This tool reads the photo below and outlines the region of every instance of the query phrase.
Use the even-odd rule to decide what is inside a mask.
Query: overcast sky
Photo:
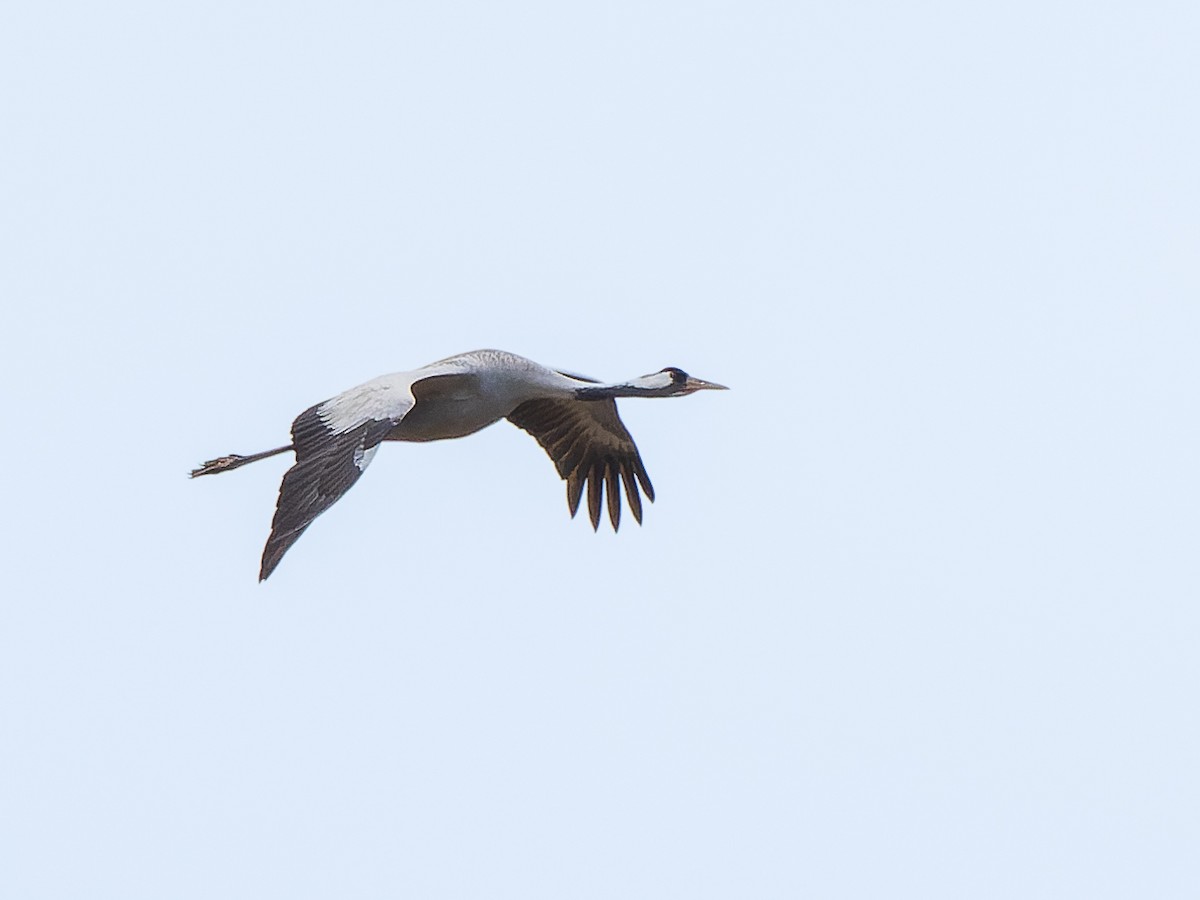
[[[11,3],[0,14],[0,275],[5,501],[0,646],[0,896],[15,898],[872,898],[1194,898],[1200,890],[1200,476],[1200,13],[1194,3],[353,3]],[[659,498],[617,536],[568,517],[562,482],[536,443],[506,422],[462,441],[384,447],[361,483],[304,535],[266,585],[255,580],[286,457],[199,482],[185,474],[209,456],[279,447],[299,411],[361,381],[478,347],[498,347],[605,380],[677,366],[732,391],[621,404]]]

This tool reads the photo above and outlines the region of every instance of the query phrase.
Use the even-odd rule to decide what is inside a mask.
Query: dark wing
[[[625,494],[635,519],[641,524],[642,512],[639,484],[649,500],[654,501],[654,491],[633,439],[618,416],[615,400],[538,399],[522,403],[507,417],[510,422],[534,436],[554,462],[561,477],[567,481],[567,499],[572,518],[577,513],[583,490],[587,485],[589,515],[595,530],[599,526],[602,490],[606,485],[608,513],[614,530],[618,530],[621,510],[619,484],[623,481]]]
[[[316,518],[328,509],[353,486],[365,469],[379,443],[394,424],[392,420],[369,419],[358,426],[342,432],[335,432],[320,417],[317,405],[307,410],[293,422],[292,433],[296,462],[284,475],[270,534],[263,552],[259,581],[265,580],[275,569],[284,555]]]

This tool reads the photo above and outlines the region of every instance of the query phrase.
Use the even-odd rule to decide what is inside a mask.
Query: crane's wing
[[[284,474],[270,534],[264,548],[260,572],[260,582],[270,576],[285,554],[317,517],[326,511],[352,487],[372,460],[379,444],[415,405],[414,386],[430,380],[462,378],[461,366],[443,362],[413,372],[382,376],[310,408],[296,418],[292,426],[293,447],[297,462]]]
[[[614,400],[537,399],[523,402],[507,417],[510,422],[534,436],[556,465],[559,474],[567,483],[567,499],[572,518],[577,512],[585,484],[588,490],[588,511],[594,530],[599,526],[602,492],[606,485],[608,514],[614,530],[618,530],[621,508],[619,485],[623,481],[626,498],[634,517],[641,524],[642,508],[638,487],[639,482],[649,501],[654,501],[654,491],[634,441],[619,417]]]
[[[379,444],[393,425],[392,419],[367,419],[345,430],[334,430],[320,412],[326,404],[319,404],[303,412],[293,423],[292,432],[296,463],[284,474],[270,534],[264,548],[260,572],[260,582],[270,576],[284,555],[316,518],[328,509],[352,487],[370,462]]]

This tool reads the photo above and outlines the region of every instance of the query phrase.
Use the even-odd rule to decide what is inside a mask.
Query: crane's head
[[[702,390],[729,390],[726,386],[706,381],[691,376],[683,370],[676,367],[666,367],[653,375],[645,376],[646,379],[661,380],[664,375],[669,378],[669,382],[664,383],[663,396],[684,396]]]

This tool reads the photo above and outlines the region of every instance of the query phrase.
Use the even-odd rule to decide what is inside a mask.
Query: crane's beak
[[[693,377],[689,376],[684,384],[684,393],[687,394],[702,390],[729,390],[726,386],[706,381]]]

